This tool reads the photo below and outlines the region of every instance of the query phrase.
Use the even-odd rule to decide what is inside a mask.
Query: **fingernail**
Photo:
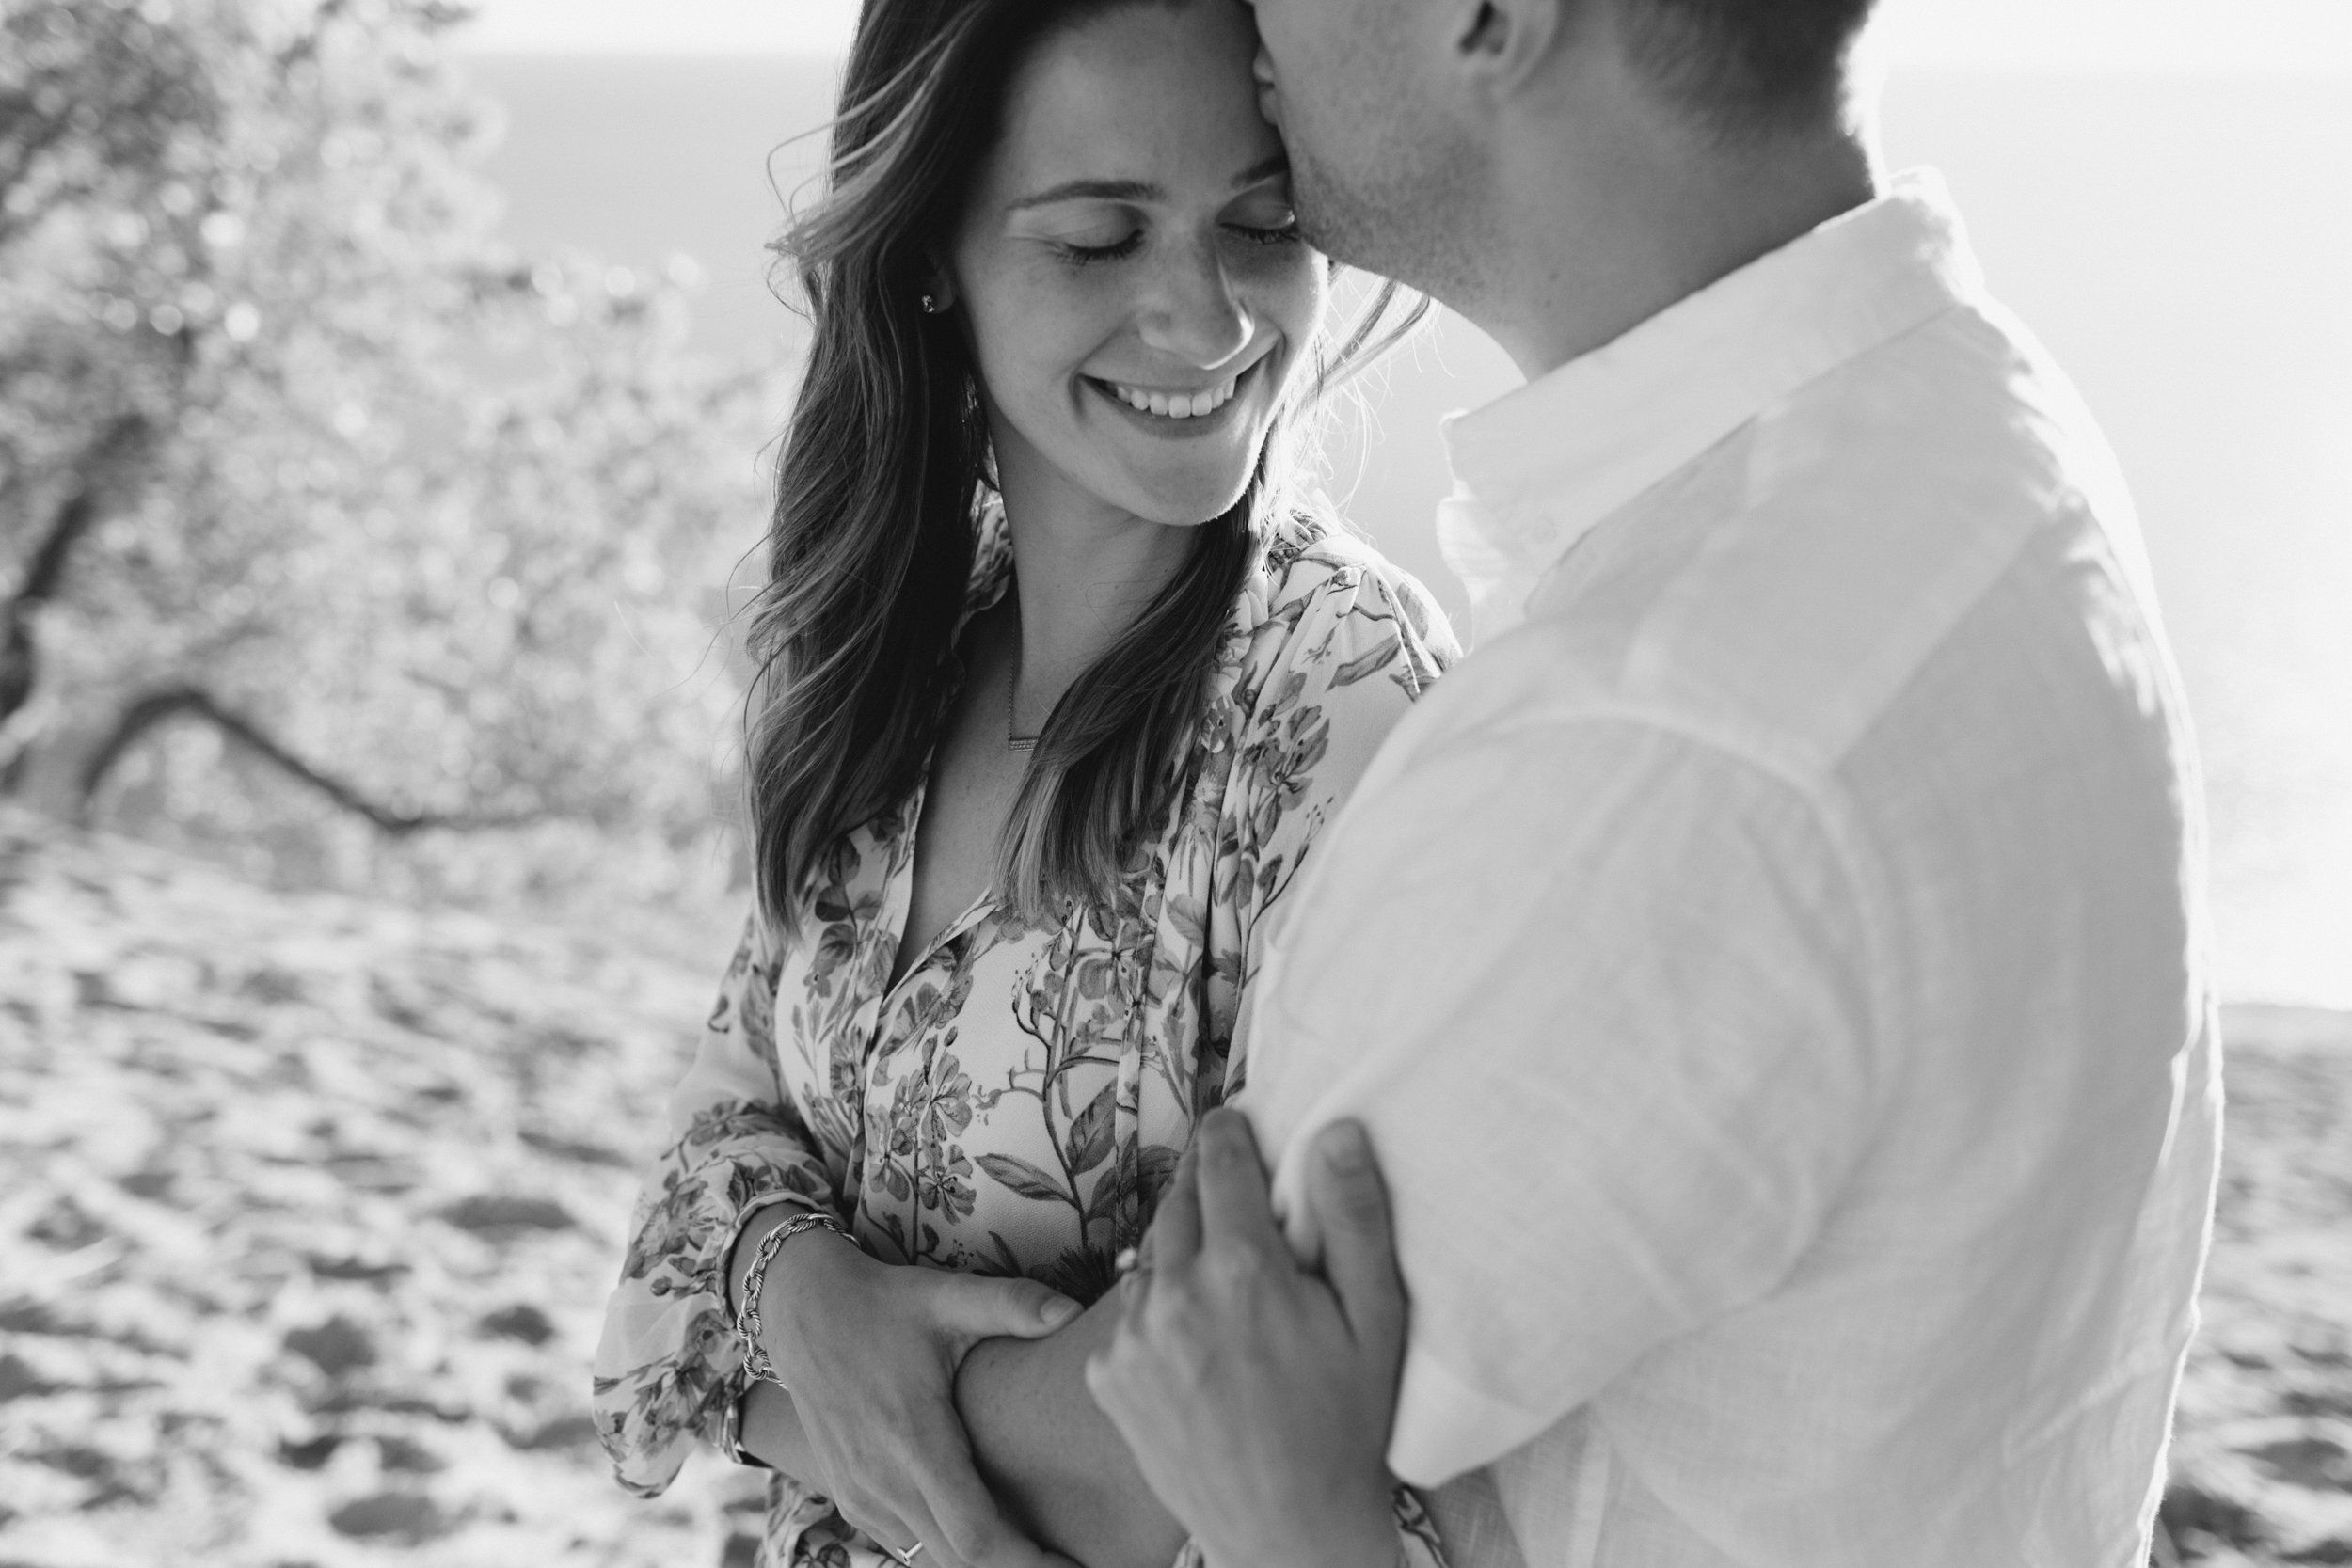
[[[1370,1165],[1374,1160],[1367,1133],[1359,1122],[1350,1119],[1333,1123],[1320,1134],[1319,1147],[1326,1163],[1336,1170],[1355,1170]]]
[[[1059,1327],[1078,1316],[1082,1310],[1080,1304],[1069,1298],[1057,1296],[1041,1307],[1040,1317],[1049,1327]]]

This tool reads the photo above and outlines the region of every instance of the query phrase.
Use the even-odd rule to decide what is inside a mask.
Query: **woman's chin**
[[[1255,465],[1237,472],[1185,473],[1134,476],[1126,509],[1138,517],[1168,527],[1198,527],[1223,515],[1244,498]]]
[[[1246,489],[1246,485],[1223,494],[1219,499],[1190,499],[1156,501],[1147,507],[1134,509],[1135,515],[1158,525],[1174,528],[1196,528],[1203,526],[1225,515],[1240,500]]]

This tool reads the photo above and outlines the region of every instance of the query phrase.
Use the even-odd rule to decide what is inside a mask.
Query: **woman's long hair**
[[[977,165],[997,141],[1006,87],[1024,55],[1048,30],[1122,5],[1187,0],[866,0],[846,71],[823,199],[790,227],[780,248],[796,272],[814,330],[803,379],[787,431],[769,539],[771,579],[752,609],[751,644],[761,672],[751,691],[747,766],[759,903],[778,930],[793,931],[834,841],[902,801],[918,783],[956,680],[953,641],[974,568],[978,504],[993,483],[975,368],[960,329],[919,306],[926,283],[947,248]],[[1124,633],[1060,698],[1044,726],[999,848],[998,896],[1027,918],[1044,918],[1073,897],[1105,901],[1184,784],[1227,615],[1258,554],[1262,520],[1280,496],[1287,419],[1279,415],[1242,500],[1204,526],[1185,563]],[[1422,307],[1374,343],[1395,290],[1386,287],[1311,382],[1311,398],[1410,328]]]

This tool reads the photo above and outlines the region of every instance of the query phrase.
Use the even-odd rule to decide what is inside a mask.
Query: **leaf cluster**
[[[772,379],[700,360],[684,346],[686,278],[640,276],[579,256],[516,257],[495,238],[496,198],[475,170],[493,125],[447,59],[443,36],[461,12],[439,0],[0,0],[0,596],[24,574],[78,497],[89,523],[46,602],[18,606],[39,662],[30,700],[0,722],[0,768],[21,792],[87,787],[81,808],[121,824],[204,840],[300,879],[407,879],[437,890],[564,882],[587,846],[681,847],[710,822],[714,751],[740,689],[722,634],[729,573],[757,531],[764,499],[755,462],[776,402]],[[547,826],[454,847],[425,833],[394,847],[326,795],[296,787],[219,728],[182,722],[126,748],[101,778],[86,768],[144,696],[189,688],[392,816]]]

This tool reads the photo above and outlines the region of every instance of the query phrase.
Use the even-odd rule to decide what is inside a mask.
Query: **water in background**
[[[2165,612],[2204,746],[2214,837],[2222,985],[2231,997],[2352,1006],[2352,80],[1994,74],[1899,75],[1887,87],[1883,139],[1895,167],[1932,162],[1947,172],[1996,291],[2033,325],[2084,390],[2121,455],[2142,515]],[[696,336],[715,352],[787,355],[790,316],[766,292],[764,245],[782,207],[772,185],[767,153],[822,119],[833,89],[831,67],[794,60],[477,59],[476,81],[508,108],[509,130],[489,171],[510,192],[509,230],[520,244],[574,244],[631,264],[658,263],[673,251],[694,256],[709,278]],[[1446,483],[1439,415],[1496,394],[1518,377],[1475,331],[1449,321],[1370,387],[1364,413],[1344,424],[1329,449],[1333,492],[1382,547],[1437,589],[1457,614],[1463,599],[1437,556],[1430,517]],[[780,147],[772,184],[788,192],[815,166],[814,140]]]

